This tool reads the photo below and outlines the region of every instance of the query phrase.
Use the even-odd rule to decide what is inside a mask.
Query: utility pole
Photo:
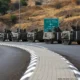
[[[21,5],[20,0],[19,1],[19,31],[21,28]]]

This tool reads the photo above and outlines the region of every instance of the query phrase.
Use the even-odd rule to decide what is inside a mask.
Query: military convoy
[[[75,26],[73,25],[71,30],[67,30],[67,29],[63,31],[59,28],[59,20],[57,18],[51,19],[46,18],[44,21],[44,30],[40,30],[36,29],[32,31],[28,32],[26,32],[25,28],[23,31],[22,29],[18,30],[16,31],[18,32],[12,32],[11,30],[5,29],[5,31],[1,34],[0,35],[0,40],[4,41],[8,40],[6,41],[18,41],[16,42],[23,41],[27,41],[36,42],[37,41],[41,42],[45,41],[43,42],[53,44],[55,41],[60,44],[60,43],[64,44],[69,45],[73,42],[78,42],[76,43],[80,44],[80,27],[79,26]]]
[[[6,28],[2,34],[2,38],[1,36],[3,42],[4,41],[18,41],[16,42],[21,41],[27,41],[27,33],[25,29],[23,30],[20,29],[20,31],[14,32],[10,31],[12,30],[7,29]]]

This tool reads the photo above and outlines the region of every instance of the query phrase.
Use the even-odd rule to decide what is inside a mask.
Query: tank
[[[58,41],[56,42],[61,43],[61,31],[59,27],[59,19],[57,18],[48,18],[44,19],[44,29],[43,38],[46,43],[51,43],[51,44],[55,42],[53,41]]]
[[[43,30],[38,31],[38,29],[36,29],[30,32],[28,32],[27,37],[28,37],[28,41],[36,42],[34,41],[38,40],[40,42],[44,41],[43,40]]]
[[[43,30],[39,30],[41,31],[36,32],[36,39],[34,39],[40,41],[38,42],[43,42],[44,41],[43,38]]]
[[[0,35],[0,41],[4,40],[3,39],[3,34],[5,33],[1,32]]]
[[[12,41],[18,41],[18,34],[19,36],[18,32],[12,32]]]
[[[27,41],[27,34],[26,29],[22,30],[21,28],[20,31],[18,34],[18,41],[22,40],[23,41]]]
[[[12,41],[12,35],[11,30],[7,29],[6,28],[3,34],[3,41],[10,40],[8,41]]]
[[[65,29],[67,30],[63,31],[61,35],[62,39],[62,43],[68,45],[69,45],[73,42],[78,42],[76,43],[80,44],[80,27],[79,26],[75,27],[77,26],[70,26],[73,28],[71,30]]]

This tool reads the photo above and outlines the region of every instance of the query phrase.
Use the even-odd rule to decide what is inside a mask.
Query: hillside
[[[21,25],[20,23],[21,28],[26,28],[27,30],[31,30],[36,28],[41,29],[43,29],[44,24],[43,20],[44,22],[44,18],[59,18],[61,25],[60,23],[60,28],[63,29],[67,28],[70,29],[71,27],[71,25],[80,25],[79,22],[80,24],[80,5],[78,5],[74,3],[73,3],[70,1],[63,1],[58,3],[54,2],[53,4],[49,5],[35,6],[31,7],[31,6],[22,7],[21,10]],[[19,26],[19,12],[18,10],[16,11],[12,12],[14,13],[3,15],[5,16],[0,16],[0,21],[8,26],[13,29],[18,28]],[[10,15],[13,14],[17,16],[17,20],[16,24],[11,24],[10,21]],[[60,8],[58,9],[57,7],[59,6]]]

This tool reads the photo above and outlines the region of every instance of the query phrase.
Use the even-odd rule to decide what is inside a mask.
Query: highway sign
[[[44,21],[44,32],[46,32],[53,31],[51,30],[55,27],[59,27],[59,19],[57,18],[45,18]]]

